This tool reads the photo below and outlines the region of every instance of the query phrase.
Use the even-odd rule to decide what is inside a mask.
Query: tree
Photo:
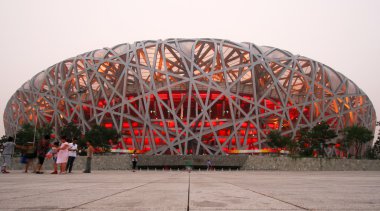
[[[35,139],[36,141],[36,142],[46,135],[50,135],[52,132],[52,126],[48,125],[38,128],[35,128],[35,126],[28,123],[23,125],[19,131],[17,131],[16,139],[16,143],[22,145],[27,143],[28,142],[34,142]]]
[[[364,144],[373,139],[373,135],[372,131],[363,126],[353,125],[355,126],[348,127],[344,129],[345,138],[343,139],[344,144],[350,147],[353,146],[354,148],[354,152],[355,158],[357,158],[361,157],[361,151]]]
[[[372,150],[374,154],[374,158],[376,159],[380,159],[380,135],[372,148]]]
[[[313,151],[317,150],[319,154],[320,155],[324,156],[325,155],[324,148],[325,148],[327,144],[326,143],[327,141],[337,137],[337,135],[335,131],[330,129],[330,126],[325,122],[320,122],[311,129],[312,130],[302,129],[300,132],[300,139],[301,153],[306,156],[311,156],[313,152]]]
[[[28,123],[23,125],[22,125],[20,130],[17,131],[16,139],[16,143],[22,145],[27,143],[28,142],[33,142],[34,138],[35,128],[34,126]]]
[[[4,135],[0,138],[0,144],[7,142],[8,138],[8,136]]]
[[[270,131],[268,135],[267,136],[268,142],[267,142],[269,147],[274,148],[284,148],[288,146],[291,141],[291,139],[290,138],[286,136],[282,136],[280,131]]]
[[[377,159],[376,152],[373,147],[369,146],[367,146],[366,150],[365,148],[364,157],[366,159]]]
[[[44,125],[43,127],[37,128],[36,135],[36,140],[40,140],[41,139],[45,136],[48,135],[50,136],[52,133],[52,126],[50,125]]]
[[[93,126],[91,130],[88,131],[85,135],[84,141],[80,142],[79,141],[79,145],[83,146],[85,145],[85,141],[91,141],[91,142],[94,147],[99,147],[105,150],[105,151],[109,151],[110,147],[109,139],[110,140],[116,141],[120,136],[115,129],[108,129],[102,126],[97,125]]]
[[[313,151],[315,148],[316,147],[312,145],[312,141],[309,134],[309,129],[307,128],[302,128],[299,132],[299,142],[298,140],[300,151],[300,155],[303,156],[309,157],[312,156],[313,152]]]
[[[274,148],[284,148],[288,149],[291,153],[292,154],[294,154],[298,145],[298,144],[289,137],[287,136],[282,136],[280,131],[270,131],[268,135],[267,136],[268,142],[267,142],[269,147]]]
[[[3,143],[4,143],[8,141],[8,136],[4,135],[0,138],[0,155],[3,151]]]
[[[67,136],[65,137],[69,140],[71,140],[75,139],[80,140],[81,136],[81,132],[80,128],[75,125],[75,124],[71,122],[69,123],[63,127],[62,128],[60,132],[60,136]]]

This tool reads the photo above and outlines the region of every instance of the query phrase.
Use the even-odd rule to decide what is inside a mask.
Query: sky
[[[174,38],[213,38],[226,39],[237,42],[247,42],[280,48],[324,63],[352,80],[368,95],[380,117],[380,99],[378,89],[380,70],[378,63],[380,59],[380,1],[372,0],[323,0],[319,1],[303,0],[261,0],[257,1],[251,0],[162,0],[158,1],[138,0],[131,1],[119,0],[63,0],[59,1],[45,0],[0,0],[0,135],[4,135],[3,116],[6,103],[19,87],[25,82],[41,71],[63,60],[91,50],[114,46],[123,43],[134,43],[135,41]]]

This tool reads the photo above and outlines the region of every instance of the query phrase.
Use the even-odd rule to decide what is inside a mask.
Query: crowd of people
[[[24,145],[17,145],[12,137],[8,137],[7,141],[2,144],[2,158],[1,173],[9,173],[8,170],[11,164],[15,148],[20,149],[22,154],[20,162],[24,164],[24,172],[27,174],[30,168],[34,171],[32,172],[38,174],[43,174],[43,164],[46,159],[53,159],[53,172],[50,174],[61,174],[72,173],[74,162],[78,154],[78,145],[76,139],[68,140],[65,136],[61,137],[60,141],[51,142],[50,135],[46,135],[40,140],[36,143],[32,142],[29,142]],[[94,152],[94,148],[91,144],[91,142],[87,141],[87,158],[84,173],[91,173],[91,162]]]
[[[10,173],[6,170],[11,165],[12,157],[15,148],[19,148],[22,152],[21,163],[25,164],[24,172],[28,173],[30,167],[32,167],[34,173],[39,174],[43,174],[42,169],[45,159],[53,159],[53,172],[50,174],[61,174],[72,173],[74,162],[78,154],[78,145],[76,139],[68,140],[65,136],[61,137],[60,141],[55,141],[51,143],[50,139],[50,135],[46,135],[35,145],[32,141],[22,146],[16,145],[12,137],[8,137],[8,140],[4,143],[2,143],[2,160],[1,173]],[[86,141],[87,149],[86,151],[87,155],[83,173],[91,173],[91,166],[93,155],[95,150],[90,141]],[[132,167],[132,171],[135,172],[137,168],[138,156],[135,149],[131,155]],[[206,164],[208,170],[214,169],[210,159],[208,159]],[[35,160],[39,160],[35,166]]]
[[[35,174],[43,174],[42,169],[45,159],[53,159],[53,172],[50,174],[61,174],[72,173],[74,162],[78,154],[78,146],[77,139],[69,140],[64,136],[61,137],[60,141],[51,142],[50,135],[46,135],[36,144],[29,142],[25,145],[16,145],[12,137],[8,137],[8,140],[2,144],[2,160],[1,173],[9,173],[8,169],[11,163],[15,148],[19,148],[22,152],[21,163],[25,164],[24,172],[28,173],[30,166]],[[93,155],[95,150],[90,141],[86,141],[87,148],[86,152],[87,156],[83,173],[91,173],[91,166]],[[132,166],[132,170],[134,173],[137,169],[138,155],[135,149],[131,155]],[[214,169],[210,159],[208,159],[206,164],[208,170]],[[37,158],[37,164],[34,162]]]

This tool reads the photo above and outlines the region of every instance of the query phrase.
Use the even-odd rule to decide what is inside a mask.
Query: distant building
[[[311,127],[324,120],[337,131],[354,124],[363,125],[371,130],[375,128],[376,114],[373,106],[367,95],[349,79],[327,66],[314,60],[272,47],[258,46],[251,43],[237,43],[226,40],[210,39],[169,39],[154,41],[143,41],[96,50],[73,57],[56,64],[41,72],[25,83],[10,99],[4,112],[4,124],[7,135],[12,135],[24,123],[43,125],[48,124],[59,127],[71,122],[78,124],[86,132],[92,125],[99,124],[109,128],[114,128],[122,134],[122,147],[126,149],[136,149],[143,153],[152,154],[210,154],[243,153],[260,150],[268,150],[266,143],[266,135],[271,130],[279,130],[284,134],[295,137],[300,128]]]

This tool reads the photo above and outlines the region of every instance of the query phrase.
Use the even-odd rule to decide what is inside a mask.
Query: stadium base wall
[[[130,156],[122,155],[112,155],[108,156],[94,156],[92,159],[92,170],[127,170],[132,169],[131,167],[131,163]],[[86,162],[86,156],[79,156],[74,160],[73,170],[76,171],[80,170],[84,170]],[[16,170],[20,170],[24,168],[24,164],[20,164],[20,157],[14,157],[13,160],[12,169]],[[43,169],[50,170],[54,169],[53,168],[53,163],[52,159],[49,159],[44,161]],[[29,169],[30,173],[32,170],[30,167]],[[37,163],[37,158],[36,161]]]
[[[138,166],[143,168],[158,169],[164,168],[169,169],[171,168],[175,170],[178,168],[182,169],[186,166],[191,166],[194,168],[205,168],[206,166],[207,160],[211,160],[212,164],[220,171],[223,167],[225,171],[230,168],[240,168],[240,170],[263,170],[286,171],[380,171],[380,160],[337,159],[317,158],[301,158],[279,157],[234,155],[224,156],[211,156],[207,155],[189,156],[176,156],[164,155],[156,156],[140,155],[139,158]],[[131,170],[131,161],[129,156],[125,155],[111,155],[109,156],[94,156],[92,162],[92,170]],[[80,156],[76,158],[74,165],[74,171],[83,170],[85,165],[86,160],[86,156]],[[20,163],[20,157],[13,158],[12,170],[22,170],[24,165]],[[47,160],[44,164],[44,169],[48,170],[52,170],[53,166],[52,160]]]
[[[280,157],[268,157],[250,156],[245,163],[241,168],[243,170],[267,170],[290,171],[380,171],[380,160],[369,160],[361,159],[363,160],[353,159],[313,158],[302,158]]]

